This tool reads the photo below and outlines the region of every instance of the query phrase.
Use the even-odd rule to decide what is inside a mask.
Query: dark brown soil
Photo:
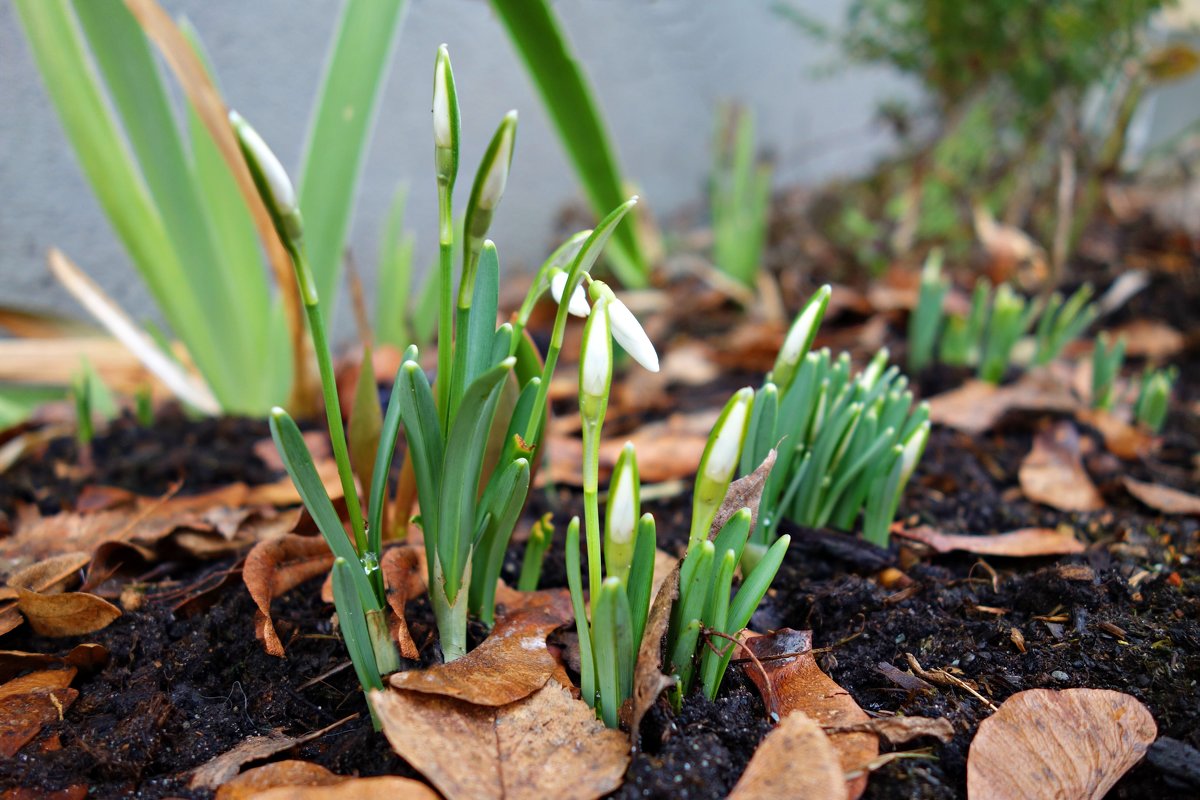
[[[1028,688],[1102,687],[1127,692],[1147,704],[1165,738],[1108,796],[1119,798],[1199,797],[1200,725],[1200,522],[1194,517],[1164,518],[1132,500],[1119,485],[1124,474],[1199,492],[1193,455],[1200,450],[1200,420],[1189,410],[1200,397],[1200,359],[1193,348],[1180,364],[1182,374],[1163,449],[1153,460],[1127,465],[1108,455],[1090,431],[1087,465],[1109,504],[1103,513],[1069,515],[1027,502],[1017,487],[1017,468],[1041,419],[1017,416],[995,433],[977,438],[938,428],[902,506],[903,516],[949,531],[981,534],[1030,526],[1071,525],[1090,546],[1082,556],[1017,560],[950,555],[919,559],[896,546],[883,551],[839,533],[794,529],[792,548],[771,592],[751,624],[757,629],[812,628],[821,666],[868,712],[946,716],[958,734],[950,744],[917,741],[918,757],[891,760],[872,775],[866,798],[964,798],[966,759],[971,736],[990,710],[974,697],[954,690],[911,691],[900,688],[880,670],[881,663],[907,671],[909,653],[925,668],[952,669],[994,704]],[[343,721],[327,733],[280,756],[310,760],[341,774],[415,774],[370,727],[361,693],[314,581],[276,601],[272,611],[289,656],[283,660],[266,655],[253,635],[253,605],[240,580],[228,581],[205,612],[178,619],[171,610],[191,587],[207,586],[238,563],[179,564],[147,595],[144,607],[126,613],[106,629],[80,639],[38,639],[22,628],[3,638],[4,649],[61,653],[81,641],[100,642],[112,653],[107,667],[75,681],[81,695],[60,722],[49,725],[14,758],[0,763],[0,790],[22,786],[41,793],[85,784],[93,797],[209,797],[211,792],[189,789],[190,771],[252,735],[276,731],[299,736]],[[153,495],[182,479],[184,491],[200,491],[235,480],[257,483],[280,477],[255,456],[252,443],[268,436],[265,424],[240,420],[191,421],[174,414],[147,431],[124,419],[94,443],[95,473],[84,479],[54,466],[76,460],[72,441],[59,440],[0,479],[0,514],[11,514],[18,503],[36,503],[45,514],[69,507],[84,483],[116,485]],[[758,693],[735,669],[715,703],[689,697],[678,715],[659,705],[649,714],[620,798],[713,798],[726,796],[769,727]],[[1162,317],[1184,331],[1194,330],[1198,294],[1187,278],[1161,276],[1121,314]],[[648,506],[658,516],[661,547],[678,550],[686,537],[687,496]],[[532,513],[555,508],[562,521],[580,504],[577,496],[564,492],[534,498]],[[543,585],[565,585],[560,539],[547,561]],[[410,607],[417,642],[430,641],[429,614],[419,600]],[[899,566],[914,584],[884,589],[877,577],[884,566]],[[692,397],[718,397],[754,378],[730,375],[718,386]],[[504,577],[515,581],[522,547],[510,552]]]

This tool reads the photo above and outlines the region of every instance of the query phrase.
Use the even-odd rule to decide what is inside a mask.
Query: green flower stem
[[[453,231],[451,188],[447,182],[438,182],[439,204],[439,306],[437,351],[438,363],[436,380],[438,404],[443,436],[449,436],[449,401],[451,366],[453,350],[452,331]]]
[[[589,419],[587,415],[583,415],[583,483],[586,541],[588,560],[589,591],[588,606],[593,613],[595,608],[602,578],[601,533],[598,505],[598,453],[602,419]]]
[[[435,580],[429,588],[429,594],[434,610],[444,661],[448,663],[465,655],[467,651],[466,631],[468,600],[469,592],[460,588],[456,599],[452,604],[445,593],[445,578],[439,558],[435,556],[433,570]],[[469,585],[470,562],[468,562],[462,583]]]
[[[292,258],[310,330],[322,385],[329,434],[357,550],[360,557],[365,554],[367,546],[362,512],[350,462],[347,441],[344,429],[327,333],[314,280],[301,241],[291,240],[285,243]],[[381,596],[382,580],[377,570],[372,577]]]

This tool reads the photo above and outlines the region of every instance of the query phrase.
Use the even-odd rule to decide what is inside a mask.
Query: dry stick
[[[316,676],[297,687],[297,691],[302,691],[352,666],[352,661],[346,661]]]
[[[905,656],[914,673],[919,677],[937,685],[955,687],[966,691],[988,707],[993,712],[998,710],[994,704],[965,682],[942,669],[925,670],[911,653],[906,653]]]
[[[710,628],[702,627],[702,633],[705,637],[705,646],[714,652],[718,657],[723,658],[735,646],[741,647],[748,655],[763,677],[763,686],[767,694],[767,709],[774,722],[778,723],[780,717],[777,697],[774,692],[769,676],[760,660],[747,644],[732,636]],[[709,637],[714,636],[728,640],[731,644],[722,650],[715,647]]]

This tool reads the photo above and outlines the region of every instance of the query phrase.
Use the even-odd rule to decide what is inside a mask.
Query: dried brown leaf
[[[216,800],[249,800],[259,794],[278,787],[292,787],[290,788],[325,786],[339,783],[345,779],[333,773],[324,767],[313,763],[299,760],[284,760],[267,764],[240,773],[219,787],[216,792]]]
[[[681,561],[675,558],[674,566],[660,585],[651,604],[635,664],[632,697],[622,709],[622,721],[627,723],[632,746],[635,750],[639,747],[641,721],[663,692],[675,684],[674,678],[662,673],[662,642],[667,633],[673,604],[678,598]]]
[[[341,778],[337,784],[318,786],[287,786],[267,790],[251,796],[256,800],[440,800],[438,793],[419,781],[398,776],[386,775],[364,778]]]
[[[270,612],[270,604],[272,600],[305,581],[328,572],[333,564],[334,558],[323,538],[288,534],[277,539],[261,542],[253,547],[247,556],[243,570],[243,579],[258,608],[255,619],[255,634],[270,655],[284,657],[284,647],[274,627]]]
[[[1168,324],[1159,320],[1137,319],[1109,331],[1109,335],[1114,342],[1122,335],[1126,338],[1126,358],[1144,358],[1157,362],[1168,360],[1182,351],[1186,343],[1184,335]]]
[[[779,725],[764,738],[729,796],[730,800],[792,800],[796,798],[820,798],[824,800],[835,800],[848,797],[847,786],[837,752],[819,724],[800,711],[795,711],[783,719]]]
[[[74,636],[92,632],[104,628],[121,615],[121,609],[96,595],[80,592],[46,595],[19,588],[17,607],[37,635],[52,637]]]
[[[0,651],[0,681],[6,681],[23,671],[35,667],[63,665],[90,673],[108,662],[108,650],[100,644],[87,643],[75,646],[64,656],[9,650]]]
[[[979,434],[987,432],[1009,411],[1018,410],[1071,412],[1079,408],[1079,403],[1067,386],[1067,382],[1059,379],[1054,370],[1029,370],[1014,384],[999,386],[976,380],[970,380],[958,388],[930,398],[930,419],[934,422],[968,433]]]
[[[870,719],[845,690],[829,678],[817,665],[811,653],[811,631],[799,631],[785,628],[769,635],[749,638],[745,644],[761,662],[765,676],[753,664],[747,668],[747,674],[762,693],[770,711],[776,712],[782,719],[796,711],[802,712],[822,727],[844,727],[866,722]],[[858,732],[832,734],[828,739],[836,751],[844,773],[854,773],[856,777],[846,780],[846,792],[850,800],[859,797],[866,788],[867,766],[879,753],[878,740],[874,735]]]
[[[893,530],[893,535],[921,542],[940,554],[958,550],[976,554],[1009,557],[1024,557],[1081,553],[1085,550],[1085,545],[1077,539],[1069,529],[1029,528],[994,535],[947,534],[925,526],[914,528]]]
[[[26,744],[38,734],[44,725],[61,720],[66,710],[78,697],[78,691],[70,687],[39,692],[19,694],[5,697],[0,712],[0,757],[11,758]]]
[[[1122,480],[1127,491],[1142,503],[1164,514],[1181,515],[1200,515],[1200,497],[1180,490],[1158,484],[1142,482],[1126,476]]]
[[[380,566],[387,586],[387,601],[394,614],[395,624],[393,633],[402,657],[414,660],[419,657],[419,652],[408,628],[405,609],[407,602],[419,596],[425,591],[426,571],[424,548],[405,545],[387,549],[382,557]]]
[[[1087,408],[1077,410],[1075,414],[1077,420],[1096,429],[1102,436],[1107,449],[1120,458],[1127,460],[1138,459],[1153,451],[1158,442],[1157,438],[1143,429],[1129,423],[1107,412]]]
[[[403,691],[372,692],[371,700],[393,749],[432,782],[448,800],[541,800],[549,796],[561,800],[592,800],[618,788],[628,763],[628,743],[623,733],[605,728],[596,718],[594,711],[555,682],[550,682],[535,693],[516,703],[494,708],[476,706],[442,696]]]
[[[231,749],[212,759],[194,770],[189,786],[193,789],[213,789],[227,782],[236,776],[243,765],[252,761],[266,758],[296,745],[301,740],[276,732],[270,734],[248,737]]]
[[[1157,728],[1151,714],[1141,702],[1126,694],[1102,689],[1030,690],[1017,693],[1004,702],[996,713],[981,723],[968,751],[968,792],[972,800],[998,800],[1002,798],[1078,798],[1084,800],[1101,798],[1143,755],[1156,738]]]
[[[858,732],[874,733],[892,744],[902,744],[919,737],[928,736],[936,738],[946,744],[954,738],[954,728],[949,719],[942,717],[935,718],[915,716],[877,717],[861,723],[823,728],[830,735],[839,733]]]
[[[78,573],[86,567],[92,558],[87,552],[76,551],[48,558],[25,567],[9,576],[7,580],[8,587],[14,590],[20,588],[47,594],[63,591],[67,586],[77,582]],[[15,597],[17,592],[13,591],[10,597]]]
[[[754,530],[757,520],[758,510],[766,481],[776,461],[777,453],[775,449],[771,449],[760,465],[750,474],[732,482],[721,505],[714,516],[709,535],[709,540],[714,540],[729,519],[744,508],[750,508],[752,515],[750,529]]]
[[[558,661],[547,649],[545,637],[574,618],[567,592],[541,593],[540,601],[532,602],[500,618],[488,638],[478,647],[459,659],[427,669],[396,672],[388,679],[394,688],[444,696],[481,706],[504,706],[526,697],[543,687],[558,668]]]
[[[1019,480],[1022,491],[1028,499],[1065,511],[1096,511],[1105,508],[1104,501],[1089,476],[1082,462],[1078,435],[1072,423],[1064,421],[1041,431],[1035,436],[1032,449],[1023,460],[1019,469]]]

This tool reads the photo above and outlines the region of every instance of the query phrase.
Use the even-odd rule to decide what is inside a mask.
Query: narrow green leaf
[[[656,557],[656,524],[653,516],[648,512],[643,514],[638,524],[633,562],[629,575],[627,588],[634,642],[641,642],[647,620],[653,585],[653,576]]]
[[[529,462],[522,457],[513,462],[496,478],[490,482],[480,501],[481,508],[486,510],[488,524],[474,553],[471,576],[471,609],[486,625],[494,623],[495,596],[497,584],[514,527],[527,499],[530,477]]]
[[[345,239],[378,102],[406,4],[403,0],[348,0],[344,3],[309,129],[299,182],[299,201],[305,224],[305,235],[318,292],[327,307],[335,309]]]
[[[594,615],[592,626],[596,677],[600,701],[601,718],[609,728],[617,728],[619,709],[622,701],[619,647],[618,640],[625,639],[631,641],[627,617],[628,608],[620,580],[614,577],[604,581],[600,588],[598,597],[593,601]],[[620,602],[625,602],[624,636],[618,629],[622,623],[617,607]]]
[[[431,387],[424,372],[416,361],[410,358],[403,363],[397,376],[398,389],[393,390],[392,403],[398,405],[403,422],[410,456],[413,462],[424,535],[424,543],[430,575],[433,575],[436,558],[436,544],[441,534],[439,502],[442,494],[444,448],[438,415]]]
[[[559,133],[560,138],[574,166],[595,214],[599,217],[622,202],[625,192],[613,148],[605,131],[602,118],[582,70],[547,0],[492,0],[492,4],[509,33],[510,38],[527,68]],[[627,287],[641,287],[647,284],[649,273],[632,221],[620,227],[610,257],[614,271]]]
[[[383,683],[376,660],[366,619],[366,613],[353,589],[354,574],[358,569],[342,558],[336,558],[332,571],[332,582],[335,607],[338,613],[339,626],[357,676],[364,692],[383,689]],[[373,721],[379,726],[372,709]]]
[[[565,546],[565,567],[575,620],[580,651],[580,681],[581,697],[591,708],[596,705],[596,683],[593,640],[591,634],[582,587],[583,583],[580,553],[580,526],[578,517],[573,517],[568,527]]]

